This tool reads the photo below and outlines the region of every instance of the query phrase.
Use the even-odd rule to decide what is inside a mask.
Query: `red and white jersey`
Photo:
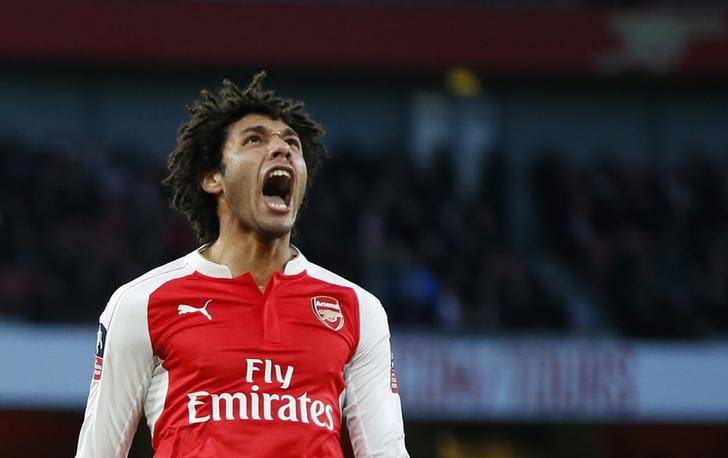
[[[76,457],[126,457],[143,408],[152,436],[155,457],[341,457],[340,428],[343,414],[346,419],[356,457],[406,457],[401,409],[392,363],[387,317],[379,301],[364,289],[306,260],[301,253],[287,263],[283,273],[276,272],[262,293],[249,273],[233,278],[228,267],[208,261],[197,251],[156,269],[121,287],[114,293],[100,319],[94,370]]]

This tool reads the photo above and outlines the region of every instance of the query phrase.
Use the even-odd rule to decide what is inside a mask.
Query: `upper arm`
[[[408,457],[404,443],[404,434],[400,400],[399,394],[392,384],[392,356],[389,338],[389,330],[386,313],[380,303],[372,297],[365,297],[360,310],[360,340],[353,358],[345,368],[346,393],[343,413],[346,418],[354,452],[357,457],[383,456],[390,457]]]
[[[100,329],[97,339],[96,353],[101,355],[102,361],[96,359],[96,368],[91,381],[84,419],[80,434],[76,457],[122,457],[127,455],[141,413],[143,400],[150,380],[153,367],[153,357],[147,324],[146,299],[128,290],[119,292],[112,296],[100,318]]]

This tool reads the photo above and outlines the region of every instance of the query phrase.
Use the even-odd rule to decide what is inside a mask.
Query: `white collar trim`
[[[202,256],[201,252],[208,247],[208,243],[194,250],[186,256],[188,262],[192,265],[195,270],[204,275],[217,278],[233,278],[232,272],[226,265],[213,262]],[[307,262],[306,258],[296,246],[291,245],[294,251],[294,257],[285,264],[283,271],[283,275],[295,275],[300,273],[305,270]]]

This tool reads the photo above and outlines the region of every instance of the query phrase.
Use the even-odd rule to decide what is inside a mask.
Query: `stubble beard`
[[[302,203],[297,205],[292,202],[293,207],[290,214],[284,217],[271,216],[267,218],[261,214],[259,189],[247,189],[242,183],[228,182],[226,193],[227,205],[232,217],[237,225],[247,232],[254,233],[260,240],[271,241],[292,234],[297,218]],[[244,200],[250,198],[249,203]]]
[[[250,208],[245,209],[246,205],[242,202],[231,202],[231,207],[232,215],[237,225],[247,232],[253,233],[260,239],[266,241],[271,241],[285,236],[291,233],[295,224],[295,217],[297,213],[297,209],[291,209],[294,214],[293,222],[289,223],[291,216],[281,217],[272,216],[268,218],[260,214],[259,203],[259,199],[254,199]]]
[[[289,225],[289,224],[272,223],[262,222],[263,221],[257,223],[258,230],[255,231],[259,237],[264,240],[271,241],[280,238],[284,237],[292,232],[293,224]]]

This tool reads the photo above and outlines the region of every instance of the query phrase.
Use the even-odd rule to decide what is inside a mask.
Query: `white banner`
[[[728,421],[728,344],[655,343],[614,340],[592,340],[521,338],[500,339],[407,335],[400,334],[394,340],[396,364],[405,413],[408,418],[439,420],[480,420],[489,419],[577,421]]]
[[[400,392],[406,418],[427,420],[610,421],[728,421],[728,343],[668,343],[600,339],[455,337],[421,333],[408,333],[393,329],[393,345]],[[0,323],[0,407],[83,409],[93,368],[96,328],[92,326],[74,327]]]

